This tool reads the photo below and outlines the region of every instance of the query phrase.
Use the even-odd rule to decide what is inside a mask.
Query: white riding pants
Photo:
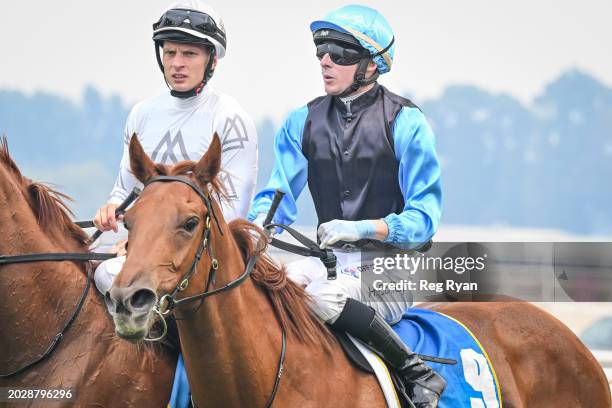
[[[412,298],[409,292],[399,292],[385,293],[383,297],[375,294],[363,296],[366,289],[362,290],[360,266],[362,268],[361,254],[357,251],[348,252],[340,250],[334,250],[337,260],[337,280],[327,280],[327,270],[323,264],[318,258],[310,257],[286,264],[288,277],[298,284],[303,285],[313,301],[311,307],[320,318],[329,323],[334,323],[343,309],[348,298],[360,301],[375,309],[390,324],[396,323],[400,320],[402,315],[412,304]],[[125,255],[102,262],[95,271],[94,280],[97,288],[104,295],[110,288],[115,278],[121,270],[125,261]]]
[[[370,306],[380,314],[388,323],[393,324],[401,320],[402,315],[412,304],[412,297],[409,291],[399,292],[391,292],[380,295],[376,293],[370,293],[366,287],[362,288],[361,281],[361,271],[364,270],[360,251],[346,251],[333,249],[337,259],[337,280],[327,280],[327,270],[319,258],[311,257],[288,263],[286,267],[289,278],[300,285],[304,285],[307,293],[311,296],[313,303],[311,307],[320,318],[329,323],[334,323],[342,311],[348,298],[360,301]]]
[[[109,259],[102,262],[96,269],[94,273],[94,281],[97,288],[103,295],[110,289],[115,278],[121,270],[125,262],[126,258],[125,256],[121,256]]]

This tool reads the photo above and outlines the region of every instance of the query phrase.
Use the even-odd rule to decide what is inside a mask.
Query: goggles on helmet
[[[153,26],[154,31],[165,28],[175,28],[177,27],[190,28],[204,34],[209,34],[213,36],[220,36],[225,41],[225,34],[217,26],[213,18],[207,14],[193,10],[171,9],[166,12]]]
[[[371,56],[367,50],[363,49],[358,49],[354,47],[349,47],[333,42],[324,42],[316,45],[316,52],[317,58],[322,59],[328,53],[333,63],[340,65],[347,66],[357,64],[362,58],[370,58]]]

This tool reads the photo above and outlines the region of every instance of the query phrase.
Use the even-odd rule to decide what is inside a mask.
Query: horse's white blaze
[[[488,365],[485,357],[472,349],[462,349],[460,353],[461,357],[466,381],[474,390],[482,393],[482,398],[470,398],[471,402],[471,408],[499,408],[495,384],[493,377]]]

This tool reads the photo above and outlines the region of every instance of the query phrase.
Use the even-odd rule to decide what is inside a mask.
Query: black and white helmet
[[[220,59],[225,56],[227,44],[224,22],[212,7],[198,0],[179,0],[166,9],[158,21],[153,24],[153,36],[158,64],[163,73],[164,70],[159,49],[163,46],[164,41],[203,45],[211,50],[209,61],[202,84],[190,91],[184,92],[171,91],[172,95],[183,98],[195,96],[211,78],[214,72],[212,65],[215,55]]]
[[[211,6],[197,0],[183,0],[175,3],[170,6],[153,26],[153,40],[158,41],[171,40],[167,37],[173,37],[184,40],[176,42],[188,42],[209,44],[214,46],[218,58],[223,58],[226,51],[226,33],[223,21]]]

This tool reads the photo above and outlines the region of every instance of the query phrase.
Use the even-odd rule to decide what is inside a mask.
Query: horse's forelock
[[[197,178],[193,176],[193,172],[197,163],[193,161],[181,161],[171,167],[159,164],[156,164],[156,169],[160,175],[181,176],[186,176],[202,187],[203,191],[206,191],[205,186],[201,186]],[[229,198],[227,190],[220,177],[216,176],[208,183],[212,188],[212,190],[217,196],[221,200],[227,201]]]

